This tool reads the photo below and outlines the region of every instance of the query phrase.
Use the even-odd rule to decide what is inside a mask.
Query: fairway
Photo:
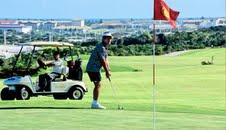
[[[89,80],[86,72],[84,75],[84,81],[88,87],[89,91],[82,101],[73,101],[69,100],[63,101],[56,101],[51,97],[34,97],[27,101],[0,101],[0,130],[63,130],[126,130],[152,130],[152,57],[148,56],[135,56],[133,57],[110,57],[111,68],[112,72],[112,82],[118,91],[118,96],[125,109],[121,111],[117,110],[117,105],[116,100],[112,97],[112,93],[109,82],[105,78],[103,72],[103,86],[101,96],[101,103],[107,107],[107,110],[89,110],[92,99],[92,92],[93,86]],[[169,57],[171,56],[157,56],[157,118],[157,129],[162,130],[225,130],[226,126],[225,97],[225,48],[213,49],[193,50],[179,56]],[[202,66],[200,61],[207,60],[211,60],[212,55],[215,58],[214,65],[208,66]],[[83,56],[83,68],[86,64],[89,56]],[[2,81],[0,79],[2,89]]]

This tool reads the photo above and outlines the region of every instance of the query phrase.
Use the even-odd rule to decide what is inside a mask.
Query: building
[[[220,18],[216,20],[216,26],[226,26],[226,18]]]
[[[27,26],[31,26],[32,28],[32,30],[37,30],[39,28],[40,24],[40,22],[32,21],[20,21],[19,23],[24,25]]]
[[[18,24],[18,21],[14,20],[0,20],[0,25],[5,25]]]
[[[72,29],[81,28],[85,27],[85,21],[83,20],[74,20],[70,21],[58,21],[56,25],[56,28],[58,29],[62,28],[60,29]]]
[[[5,31],[10,30],[14,30],[18,32],[26,33],[30,33],[32,31],[32,27],[31,26],[27,26],[16,24],[18,25],[14,25],[8,24],[10,25],[0,25],[0,30],[4,30]]]
[[[5,31],[10,30],[14,30],[18,32],[26,33],[30,33],[32,30],[32,26],[27,26],[23,24],[20,24],[18,21],[14,20],[0,20],[0,30],[4,30]]]
[[[128,21],[129,26],[127,26],[127,28],[131,28],[129,27],[136,29],[148,29],[151,24],[152,26],[153,21],[150,19],[130,19],[132,20]]]
[[[48,22],[43,22],[39,27],[39,29],[46,30],[50,30],[54,29],[57,25],[57,22],[53,21],[46,21]]]
[[[91,27],[94,29],[103,29],[101,28],[108,29],[112,29],[125,28],[126,24],[120,21],[121,20],[114,19],[111,19],[107,20],[101,20],[101,22],[96,24],[93,24]]]
[[[10,30],[14,30],[18,32],[26,33],[30,33],[32,31],[32,27],[30,26],[18,25],[20,24],[16,25],[10,25],[12,24],[8,25],[0,25],[0,30],[7,30],[5,31]]]
[[[213,26],[215,26],[215,22],[212,22],[214,21],[210,19],[208,20],[209,19],[205,20],[201,23],[200,22],[199,28],[209,28]]]
[[[194,25],[198,26],[204,21],[201,19],[190,19],[186,20],[183,20],[183,24],[188,25]]]

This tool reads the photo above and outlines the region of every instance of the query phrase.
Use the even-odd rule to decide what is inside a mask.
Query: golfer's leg
[[[99,80],[98,82],[94,82],[95,88],[94,86],[93,95],[93,101],[91,107],[91,108],[96,109],[105,109],[107,108],[103,106],[99,103],[98,103],[97,99],[98,100],[100,94],[101,84]]]
[[[93,100],[96,101],[98,100],[100,92],[101,85],[100,81],[96,81],[95,83],[94,81],[95,88],[94,86],[93,95]]]

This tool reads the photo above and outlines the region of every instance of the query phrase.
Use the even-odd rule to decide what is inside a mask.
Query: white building
[[[226,26],[226,18],[220,18],[216,20],[216,26]]]
[[[43,22],[39,27],[40,29],[47,30],[51,30],[55,28],[57,24],[55,21],[46,21],[48,22]]]
[[[39,27],[41,23],[41,22],[36,21],[32,21],[28,20],[30,21],[26,20],[22,20],[24,21],[19,21],[19,23],[24,25],[27,26],[31,26],[32,28],[32,30],[37,30]]]
[[[56,25],[56,28],[63,28],[67,29],[72,28],[70,29],[79,28],[85,27],[85,21],[83,20],[74,20],[72,21],[58,21]]]
[[[201,23],[200,22],[199,28],[208,28],[216,25],[215,24],[213,21],[214,20],[206,20],[204,21]]]
[[[5,31],[10,30],[14,30],[20,32],[26,33],[30,33],[32,30],[32,26],[27,26],[23,24],[20,24],[18,21],[14,20],[0,20],[0,30],[7,30]]]
[[[15,24],[11,24],[5,25],[7,24],[3,25],[4,24],[0,25],[0,30],[14,30],[20,32],[26,33],[30,33],[32,30],[32,26],[28,26],[17,24],[13,25]]]

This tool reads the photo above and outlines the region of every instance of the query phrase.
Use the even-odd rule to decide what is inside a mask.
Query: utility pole
[[[3,33],[4,37],[4,45],[8,44],[7,43],[6,34],[7,36],[7,31],[5,29]]]
[[[32,32],[30,32],[29,41],[30,42],[32,42]]]
[[[53,42],[52,32],[49,32],[49,42]]]

